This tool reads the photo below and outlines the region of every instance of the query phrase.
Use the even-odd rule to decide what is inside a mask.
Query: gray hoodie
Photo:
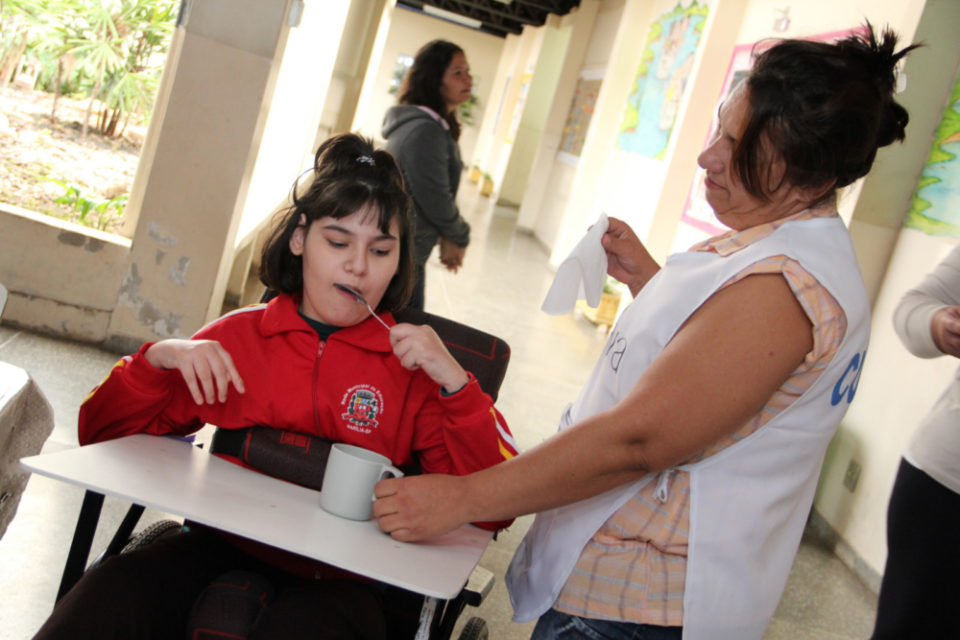
[[[415,214],[415,255],[419,264],[423,264],[441,236],[460,246],[468,246],[470,226],[460,215],[455,200],[461,175],[462,165],[457,144],[441,123],[430,114],[415,105],[396,105],[386,111],[381,134],[386,140],[386,148],[394,157],[402,170],[408,191],[414,202]]]

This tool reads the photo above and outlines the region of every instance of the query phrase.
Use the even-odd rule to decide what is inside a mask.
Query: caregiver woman
[[[718,220],[732,230],[670,257],[661,269],[624,222],[612,219],[602,242],[609,256],[609,274],[628,285],[636,299],[623,313],[584,389],[562,417],[559,434],[512,460],[465,477],[427,476],[380,482],[375,510],[381,528],[401,540],[424,539],[470,521],[498,520],[540,511],[506,574],[517,621],[539,619],[532,638],[673,638],[759,640],[776,607],[800,539],[827,444],[854,395],[869,337],[869,302],[845,225],[837,215],[835,192],[868,173],[878,148],[904,138],[907,112],[893,100],[896,62],[912,47],[896,52],[896,35],[885,30],[878,40],[868,23],[865,34],[831,44],[787,39],[757,55],[752,72],[720,106],[718,131],[697,162],[706,170],[706,196]]]

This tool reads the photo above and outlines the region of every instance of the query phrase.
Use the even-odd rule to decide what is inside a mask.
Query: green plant
[[[458,106],[458,110],[459,120],[463,123],[469,126],[473,126],[475,123],[475,116],[474,111],[479,105],[479,97],[471,91],[470,98]]]
[[[29,39],[25,54],[37,59],[42,65],[41,82],[55,91],[51,119],[56,117],[56,101],[64,85],[82,90],[89,99],[83,126],[83,136],[87,133],[91,116],[98,100],[102,105],[96,123],[102,134],[112,136],[121,135],[131,114],[147,114],[153,102],[162,68],[163,58],[173,32],[178,3],[174,0],[6,0],[3,4],[3,17],[10,15],[20,35],[28,25]],[[17,51],[13,51],[4,58],[11,58]]]
[[[158,87],[162,66],[157,63],[158,55],[166,52],[173,32],[177,8],[177,4],[171,0],[123,0],[122,11],[115,15],[122,38],[122,49],[126,56],[124,65],[115,73],[108,75],[104,82],[104,108],[99,117],[98,126],[105,135],[115,136],[121,115],[125,118],[122,132],[131,113],[149,113]]]
[[[68,207],[72,213],[77,215],[76,222],[82,225],[101,230],[106,231],[113,221],[122,217],[129,196],[125,194],[102,200],[87,198],[81,192],[80,188],[75,185],[68,185],[63,180],[49,179],[65,188],[63,195],[55,199],[55,203]]]
[[[610,276],[607,276],[603,288],[603,294],[618,294],[622,293],[623,284],[618,281]]]
[[[38,83],[41,89],[54,92],[50,116],[51,121],[56,121],[56,112],[60,95],[76,91],[78,74],[74,73],[76,59],[71,52],[73,41],[80,37],[81,29],[79,21],[72,19],[68,0],[30,0],[36,10],[31,13],[31,44],[29,53],[41,63],[41,70]]]

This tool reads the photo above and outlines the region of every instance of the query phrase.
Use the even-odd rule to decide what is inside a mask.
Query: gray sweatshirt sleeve
[[[439,235],[461,246],[469,244],[469,224],[460,216],[455,200],[453,187],[450,183],[449,163],[451,163],[448,135],[430,121],[414,128],[403,143],[404,171],[408,189],[422,215],[439,230]]]
[[[960,245],[958,245],[927,275],[920,284],[906,292],[896,307],[893,318],[895,330],[903,343],[910,352],[919,357],[930,358],[944,355],[935,345],[931,332],[931,322],[935,313],[942,308],[960,304]]]

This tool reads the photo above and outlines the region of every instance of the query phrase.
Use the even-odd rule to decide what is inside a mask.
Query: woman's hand
[[[661,268],[648,252],[639,239],[627,223],[614,217],[608,217],[608,231],[601,237],[601,242],[607,254],[608,262],[608,274],[629,287],[632,295],[636,296],[649,279]]]
[[[445,238],[440,238],[440,252],[439,257],[442,264],[450,271],[456,273],[462,264],[466,249],[466,247],[460,246]]]
[[[245,392],[244,384],[229,354],[218,341],[169,339],[155,343],[145,352],[144,357],[152,366],[162,369],[179,370],[189,389],[195,403],[199,405],[226,401],[230,383],[241,394]]]
[[[945,354],[955,357],[960,357],[960,307],[954,306],[938,310],[931,319],[931,336],[937,348]]]
[[[466,477],[438,474],[429,474],[418,476],[382,480],[375,487],[376,500],[373,507],[373,515],[381,529],[397,540],[410,542],[435,537],[450,531],[469,521],[460,508],[464,503]]]
[[[411,370],[421,369],[426,373],[449,394],[458,391],[469,382],[469,376],[446,349],[436,332],[430,326],[402,323],[393,327],[390,332],[390,341],[394,352],[404,367]]]

